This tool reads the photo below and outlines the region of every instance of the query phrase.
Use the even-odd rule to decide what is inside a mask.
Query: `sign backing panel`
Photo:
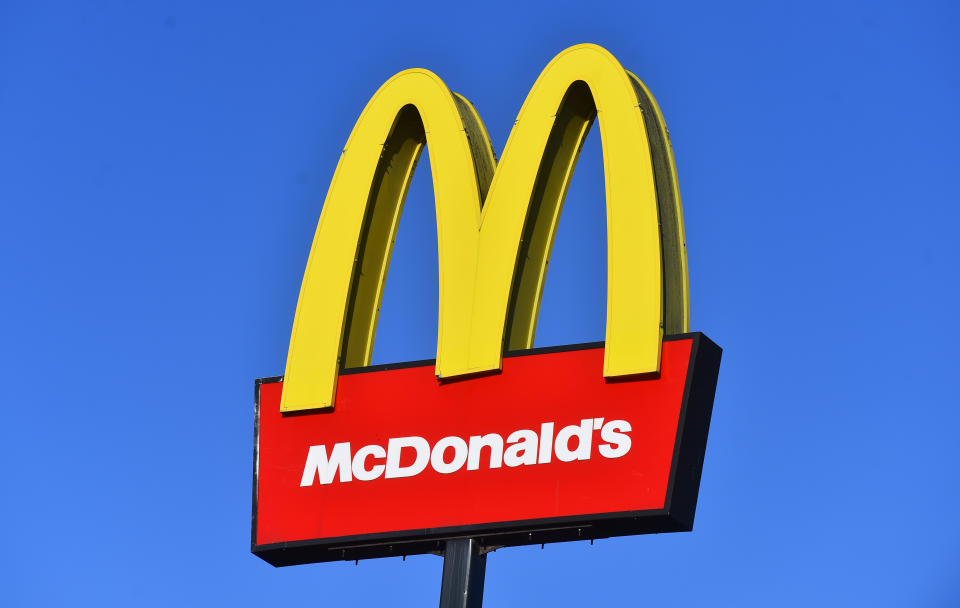
[[[340,375],[334,411],[281,415],[282,378],[262,379],[256,382],[257,409],[252,551],[273,565],[405,555],[437,551],[445,539],[471,536],[487,546],[506,546],[691,529],[720,360],[720,348],[701,333],[664,337],[660,377],[606,380],[602,377],[604,343],[527,350],[505,356],[501,373],[455,381],[437,381],[432,360],[346,370]]]

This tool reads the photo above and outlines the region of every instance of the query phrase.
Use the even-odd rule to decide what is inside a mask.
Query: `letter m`
[[[352,481],[350,442],[336,443],[329,458],[325,445],[310,446],[300,484],[301,487],[312,486],[314,481],[318,476],[321,485],[331,484],[339,468],[339,479],[340,483]]]
[[[605,173],[608,245],[608,286],[604,375],[608,377],[659,373],[662,334],[688,331],[687,274],[682,215],[672,154],[660,110],[644,85],[609,53],[596,45],[578,45],[561,52],[541,73],[523,105],[498,165],[480,117],[466,98],[450,91],[437,75],[419,68],[396,74],[379,89],[362,112],[343,151],[324,204],[302,282],[286,366],[281,408],[285,412],[333,407],[339,370],[370,363],[380,302],[403,201],[423,145],[430,147],[439,244],[439,318],[436,375],[442,378],[500,369],[503,349],[532,348],[546,270],[561,208],[583,141],[595,118],[599,121]]]

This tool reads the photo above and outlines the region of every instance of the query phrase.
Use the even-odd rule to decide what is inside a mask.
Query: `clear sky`
[[[694,327],[725,347],[694,532],[499,550],[487,562],[487,606],[591,605],[684,606],[960,606],[960,400],[958,396],[958,156],[960,77],[957,6],[949,2],[659,3],[370,3],[0,2],[0,201],[3,211],[0,363],[3,375],[0,603],[19,605],[431,606],[437,603],[442,559],[432,556],[274,568],[249,553],[254,378],[282,374],[302,271],[330,178],[353,123],[373,91],[392,74],[408,67],[428,67],[476,104],[499,151],[533,80],[555,53],[577,42],[600,43],[649,84],[670,126],[684,200]],[[537,338],[537,346],[603,339],[605,303],[605,215],[599,139],[594,132],[585,147],[559,228]],[[434,357],[436,335],[436,246],[429,164],[422,161],[407,202],[388,281],[374,358],[379,363]]]

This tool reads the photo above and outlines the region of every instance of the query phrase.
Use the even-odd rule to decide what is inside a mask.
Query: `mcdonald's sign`
[[[363,110],[344,148],[324,204],[302,282],[284,376],[257,380],[252,551],[274,565],[436,552],[444,540],[469,536],[495,547],[692,529],[721,350],[703,334],[689,332],[689,302],[683,221],[673,157],[663,117],[647,87],[602,47],[578,44],[552,59],[532,87],[498,163],[481,119],[470,103],[427,69],[404,70],[383,84]],[[608,246],[607,320],[605,342],[546,348],[532,348],[548,261],[563,201],[584,139],[595,120],[599,124],[605,172]],[[382,291],[405,194],[424,144],[431,149],[439,254],[439,321],[436,360],[370,366]]]

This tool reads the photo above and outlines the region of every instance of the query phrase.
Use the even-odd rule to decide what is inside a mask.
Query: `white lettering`
[[[309,449],[304,470],[302,476],[300,486],[305,487],[312,486],[315,478],[319,476],[320,484],[331,484],[335,474],[339,468],[339,482],[351,482],[351,471],[350,442],[335,444],[329,459],[325,445],[311,446]]]
[[[430,464],[437,474],[450,474],[462,470],[474,471],[480,469],[485,449],[489,449],[489,460],[483,462],[485,468],[516,467],[550,463],[554,455],[560,463],[591,459],[594,432],[600,432],[599,454],[606,458],[620,458],[631,450],[631,424],[624,419],[605,422],[604,418],[584,418],[579,424],[566,426],[555,433],[555,422],[541,423],[539,433],[530,429],[515,430],[508,435],[505,443],[500,433],[470,436],[468,440],[455,436],[443,437],[432,446],[424,437],[413,436],[388,439],[387,448],[374,444],[363,446],[352,455],[350,442],[335,443],[329,453],[326,445],[310,445],[300,483],[300,487],[311,487],[317,480],[321,486],[331,484],[336,478],[342,483],[353,481],[372,481],[382,477],[387,479],[411,477],[421,474]],[[413,462],[402,467],[401,462],[409,462]]]
[[[632,430],[630,423],[624,420],[613,420],[604,425],[601,431],[601,439],[609,443],[599,445],[599,453],[606,458],[618,458],[625,455],[630,449],[631,445],[631,441],[630,437],[624,434]]]
[[[479,467],[482,447],[490,447],[490,469],[502,467],[503,447],[503,439],[499,434],[493,433],[480,436],[470,436],[469,451],[467,470],[477,470]]]
[[[507,467],[514,467],[524,465],[533,465],[537,464],[537,449],[538,437],[537,433],[531,430],[524,429],[513,432],[508,438],[506,443],[510,444],[504,453],[503,459],[504,463]]]
[[[442,474],[447,474],[455,472],[461,468],[467,460],[468,448],[466,441],[459,437],[453,436],[449,436],[438,441],[433,448],[430,460],[433,469]],[[453,460],[448,463],[444,461],[444,454],[448,448],[453,448],[454,452]]]
[[[381,446],[374,444],[363,447],[357,451],[353,458],[352,467],[353,477],[360,481],[368,481],[376,479],[384,473],[385,465],[381,464],[376,464],[370,469],[366,469],[366,459],[371,456],[375,458],[382,459],[386,457],[386,452]]]
[[[398,478],[414,476],[422,472],[426,467],[430,459],[430,445],[423,437],[411,436],[412,437],[392,438],[388,442],[386,469],[385,479]],[[410,447],[416,451],[416,458],[413,464],[404,467],[400,466],[402,449]]]
[[[541,424],[540,440],[539,447],[538,464],[550,463],[553,445],[554,422]]]
[[[594,422],[592,418],[581,420],[581,425],[573,425],[565,427],[558,432],[555,443],[555,452],[558,459],[562,462],[570,462],[574,460],[588,460],[591,454],[591,450],[593,427]],[[575,436],[578,441],[577,447],[572,450],[569,447],[569,440]]]

